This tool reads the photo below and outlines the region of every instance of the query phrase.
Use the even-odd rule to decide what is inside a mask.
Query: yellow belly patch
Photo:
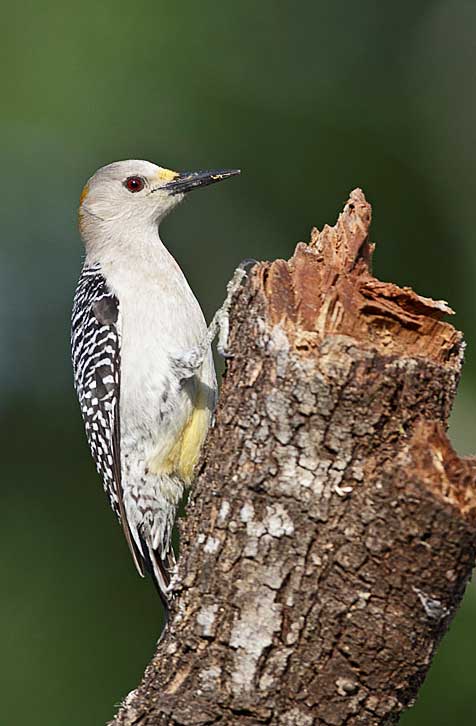
[[[194,408],[190,417],[180,433],[177,439],[167,454],[160,457],[160,461],[156,458],[149,464],[149,471],[156,474],[177,474],[185,483],[190,483],[194,468],[197,462],[208,430],[211,414],[210,407],[211,403],[209,390],[203,384],[199,384]]]

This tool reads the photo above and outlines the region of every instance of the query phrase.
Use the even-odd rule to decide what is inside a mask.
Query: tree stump
[[[354,190],[335,226],[312,231],[310,244],[299,243],[291,259],[257,264],[236,296],[231,317],[230,349],[233,353],[224,377],[215,425],[209,434],[185,519],[181,522],[181,554],[169,624],[139,687],[128,696],[111,726],[241,724],[273,724],[287,726],[377,726],[397,722],[402,711],[411,704],[427,672],[433,653],[459,605],[474,562],[476,543],[476,469],[473,459],[458,459],[444,433],[461,370],[463,349],[462,335],[442,319],[452,312],[446,303],[423,298],[411,290],[374,279],[370,266],[374,247],[368,240],[371,210],[361,190]]]

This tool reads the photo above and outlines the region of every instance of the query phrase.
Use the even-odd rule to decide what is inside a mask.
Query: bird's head
[[[81,194],[79,211],[80,227],[83,237],[89,237],[89,233],[99,226],[103,229],[113,226],[120,228],[132,226],[136,228],[144,224],[157,224],[183,199],[185,194],[191,190],[220,181],[234,175],[239,174],[239,170],[227,170],[188,172],[176,172],[142,160],[130,160],[116,162],[100,168],[88,181]]]

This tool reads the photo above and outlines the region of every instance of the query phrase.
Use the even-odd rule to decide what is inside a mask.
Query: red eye
[[[132,176],[127,178],[124,184],[128,191],[133,193],[141,191],[145,187],[145,183],[143,178],[139,176]]]

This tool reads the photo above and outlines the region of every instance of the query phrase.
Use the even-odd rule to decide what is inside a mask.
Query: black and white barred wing
[[[75,387],[79,401],[87,438],[92,455],[113,509],[120,520],[137,569],[143,576],[142,557],[134,542],[127,522],[122,495],[120,445],[120,309],[118,300],[110,291],[98,265],[83,268],[74,299],[72,319],[72,356]]]

